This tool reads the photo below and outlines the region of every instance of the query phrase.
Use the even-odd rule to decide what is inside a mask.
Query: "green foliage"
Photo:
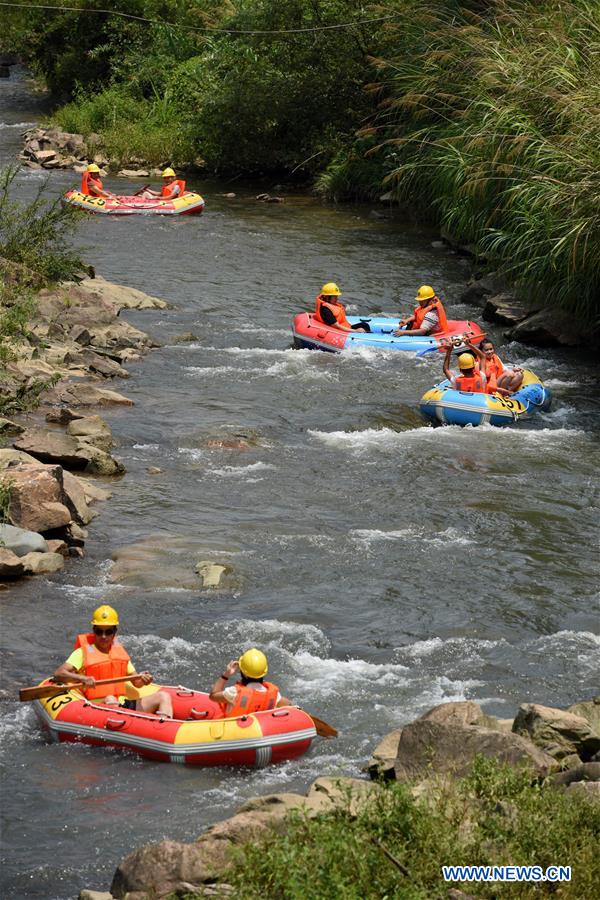
[[[597,895],[600,884],[600,863],[596,852],[600,807],[551,787],[532,786],[529,774],[480,758],[467,779],[439,785],[421,800],[414,800],[408,788],[396,783],[386,786],[356,817],[344,809],[311,819],[291,814],[285,833],[272,833],[266,840],[245,845],[233,873],[227,872],[226,880],[244,900],[267,897],[295,900],[318,896],[319,900],[354,900],[394,898],[405,900],[446,900],[449,886],[442,878],[441,865],[572,865],[572,882],[559,885],[549,883],[487,884],[470,885],[464,889],[486,898],[508,897],[531,898],[555,895],[576,900]],[[409,872],[407,876],[384,852],[384,848]]]
[[[4,523],[9,521],[9,510],[14,479],[10,477],[0,477],[0,523]]]
[[[45,183],[41,185],[33,201],[24,205],[11,198],[11,190],[18,170],[14,166],[0,170],[0,258],[22,266],[31,274],[48,283],[74,279],[83,270],[84,264],[68,243],[68,237],[74,228],[78,213],[74,209],[62,205],[60,199],[49,201],[44,198]]]
[[[415,203],[422,215],[439,224],[459,240],[473,244],[531,296],[568,305],[577,314],[590,319],[597,314],[600,283],[600,8],[596,0],[566,0],[562,3],[521,1],[488,5],[442,0],[423,5],[415,0],[404,0],[398,22],[393,26],[395,51],[390,61],[377,61],[383,80],[379,85],[380,109],[372,129],[385,153],[393,146],[398,160],[387,178],[399,200]]]

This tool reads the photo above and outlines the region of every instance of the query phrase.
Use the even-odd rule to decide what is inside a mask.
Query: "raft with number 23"
[[[224,718],[220,706],[209,699],[208,694],[180,687],[160,687],[171,695],[174,712],[173,719],[88,700],[77,690],[69,689],[46,699],[34,700],[34,710],[43,728],[54,742],[74,742],[125,749],[154,760],[200,766],[245,766],[260,767],[297,758],[307,752],[317,732],[312,718],[301,709],[291,706],[262,711],[234,718]]]
[[[550,409],[552,395],[550,391],[532,371],[524,370],[522,387],[512,395],[505,397],[497,393],[492,394],[460,391],[453,389],[447,380],[428,390],[420,400],[420,410],[423,416],[435,425],[470,425],[475,426],[486,424],[497,426],[506,426],[528,417],[537,411]]]
[[[201,214],[206,203],[200,194],[187,192],[182,196],[171,199],[153,198],[144,198],[135,195],[129,196],[120,195],[113,197],[102,198],[87,195],[78,190],[73,189],[66,192],[63,198],[64,203],[101,215],[130,215],[134,214],[153,215],[168,215]]]

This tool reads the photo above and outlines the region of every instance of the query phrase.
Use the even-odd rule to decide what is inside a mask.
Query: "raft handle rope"
[[[0,6],[30,10],[33,9],[62,12],[75,12],[81,14],[104,14],[141,22],[152,25],[164,26],[176,30],[181,30],[202,33],[229,34],[235,36],[270,35],[288,35],[336,30],[340,30],[392,20],[400,17],[400,13],[357,21],[319,26],[290,29],[260,30],[241,30],[211,27],[207,26],[203,27],[179,24],[158,19],[152,19],[120,11],[107,9],[91,9],[82,7],[29,3],[8,2],[8,0],[0,0]]]

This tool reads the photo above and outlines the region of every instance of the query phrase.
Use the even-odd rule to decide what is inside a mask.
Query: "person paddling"
[[[163,171],[162,176],[163,183],[160,191],[156,191],[148,188],[139,195],[143,198],[159,198],[165,200],[170,200],[182,196],[185,192],[185,181],[178,179],[175,172],[172,168],[168,167]]]
[[[88,165],[82,176],[81,193],[87,196],[106,198],[113,198],[115,195],[104,190],[102,181],[100,177],[100,171],[99,166],[93,163]]]
[[[238,660],[231,660],[223,673],[215,682],[210,693],[210,699],[221,705],[225,717],[235,717],[283,706],[290,706],[290,701],[286,698],[282,697],[277,686],[263,679],[268,670],[267,658],[262,651],[252,648],[244,653]],[[240,674],[240,681],[226,688],[226,683],[238,670]]]
[[[454,376],[450,368],[450,359],[454,348],[451,342],[448,344],[444,360],[443,369],[445,375],[455,390],[465,392],[486,393],[486,377],[484,373],[480,371],[476,371],[476,360],[475,355],[471,352],[461,353],[458,357],[458,365],[460,372],[460,376]]]
[[[416,297],[417,304],[412,315],[401,319],[399,323],[399,328],[394,332],[394,336],[400,336],[409,331],[411,335],[419,335],[436,334],[447,331],[448,325],[446,314],[443,305],[435,293],[434,289],[428,285],[422,285],[418,290]]]
[[[340,299],[342,293],[337,284],[332,282],[325,283],[315,300],[315,316],[318,321],[326,325],[345,331],[354,330],[360,332],[370,331],[368,323],[362,322],[352,325],[346,317],[345,306]]]
[[[95,683],[111,677],[118,678],[136,671],[129,657],[116,636],[119,620],[116,610],[107,604],[103,604],[94,611],[91,622],[93,632],[78,635],[75,644],[75,649],[68,658],[54,673],[53,680],[60,684],[80,683],[87,699],[103,704],[114,705],[147,713],[157,713],[166,718],[172,718],[173,712],[171,697],[168,693],[160,690],[136,700],[125,699],[125,682],[101,685]],[[130,683],[139,688],[151,684],[153,679],[150,673],[144,672],[132,678]]]

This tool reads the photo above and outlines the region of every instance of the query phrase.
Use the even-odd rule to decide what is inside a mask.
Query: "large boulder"
[[[600,735],[594,732],[588,721],[582,717],[560,709],[547,707],[539,704],[522,704],[519,709],[513,725],[514,734],[526,735],[535,745],[554,758],[560,760],[578,757],[584,762],[590,760],[600,749]]]
[[[196,844],[188,844],[164,839],[161,843],[145,845],[128,855],[118,867],[113,877],[110,889],[111,895],[119,900],[123,900],[128,894],[139,892],[143,896],[162,898],[177,890],[182,882],[195,886],[215,879],[220,872],[201,847]]]
[[[41,553],[33,552],[21,557],[21,562],[26,574],[48,574],[61,570],[64,564],[64,557],[61,553],[51,552]]]
[[[460,778],[468,773],[476,756],[481,755],[498,760],[500,763],[528,767],[534,775],[545,776],[557,767],[555,760],[540,750],[530,741],[521,736],[472,725],[449,724],[421,719],[405,726],[400,737],[394,768],[396,779],[405,782],[420,781],[431,776],[449,774]]]
[[[0,546],[13,552],[16,556],[21,557],[31,552],[45,553],[49,549],[46,540],[39,534],[35,532],[3,523],[0,526]]]
[[[110,451],[114,445],[111,429],[102,417],[98,415],[92,415],[71,420],[67,426],[67,433],[77,439],[82,440],[106,452]]]
[[[11,551],[0,547],[0,580],[4,581],[20,577],[24,574],[24,568],[21,558]]]
[[[589,333],[583,329],[577,319],[565,311],[557,308],[548,307],[528,317],[505,334],[508,339],[538,346],[578,346],[587,341]]]
[[[61,466],[41,466],[37,464],[25,463],[7,470],[11,483],[9,514],[10,520],[13,524],[30,531],[43,532],[66,525],[71,521],[71,512],[64,503],[62,472]]]
[[[584,718],[588,722],[595,733],[600,735],[600,695],[590,700],[579,702],[569,707],[567,711]]]
[[[104,451],[72,435],[48,430],[39,427],[30,429],[12,443],[15,448],[29,453],[43,462],[56,462],[69,469],[76,470],[82,470],[92,474],[107,475],[121,474],[125,471],[123,465]]]
[[[117,310],[124,309],[162,309],[169,308],[169,304],[165,301],[147,294],[137,289],[109,282],[97,275],[94,279],[84,279],[78,286],[81,291],[88,294],[92,297],[99,297],[111,303]]]
[[[73,521],[83,525],[88,524],[96,514],[89,508],[86,496],[85,488],[81,480],[69,472],[63,470],[63,492],[65,504],[71,512]]]
[[[507,325],[516,325],[524,320],[532,314],[532,310],[518,300],[514,295],[502,293],[488,298],[483,309],[482,318],[486,321],[494,322]]]

